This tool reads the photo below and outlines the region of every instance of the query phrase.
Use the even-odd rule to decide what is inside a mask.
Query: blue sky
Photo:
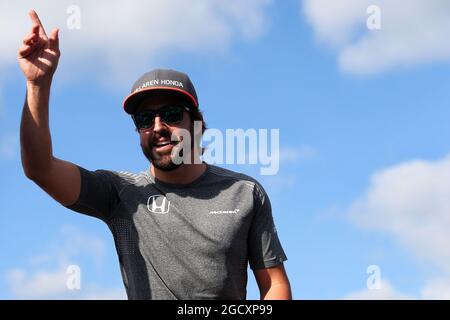
[[[7,45],[0,52],[0,165],[1,171],[0,298],[124,298],[124,293],[112,238],[106,226],[98,220],[73,213],[59,205],[25,177],[21,168],[18,136],[24,93],[24,80],[15,60],[15,51],[29,28],[27,9],[36,8],[46,28],[59,26],[62,55],[52,91],[50,117],[54,155],[90,169],[141,171],[148,167],[130,119],[120,108],[135,78],[156,66],[177,69],[189,74],[195,85],[209,127],[224,130],[231,128],[280,129],[281,165],[277,176],[260,176],[258,165],[235,165],[226,167],[252,175],[261,182],[269,194],[280,238],[289,259],[286,264],[295,299],[388,298],[450,298],[449,218],[450,214],[450,143],[449,139],[450,49],[446,36],[450,31],[450,5],[438,0],[413,0],[407,12],[400,1],[336,1],[331,4],[324,0],[286,1],[253,0],[236,3],[228,1],[193,1],[179,13],[183,1],[173,0],[162,3],[157,1],[136,1],[135,6],[111,7],[100,1],[95,5],[85,1],[62,2],[55,7],[50,1],[28,1],[1,11],[4,23],[14,21],[9,34],[2,30],[1,36]],[[80,265],[82,272],[82,290],[69,292],[65,287],[65,269],[72,264]],[[366,30],[368,4],[377,4],[381,10],[381,30]],[[81,10],[81,30],[71,30],[66,26],[67,6],[77,4]],[[375,264],[381,269],[381,289],[367,289],[367,267]],[[161,16],[153,23],[139,20],[139,6]],[[257,287],[250,272],[247,298],[259,298]],[[0,1],[0,8],[6,7],[6,1]]]

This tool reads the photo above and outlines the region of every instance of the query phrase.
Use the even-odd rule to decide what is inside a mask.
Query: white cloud
[[[62,266],[59,269],[50,271],[44,270],[38,271],[30,274],[27,270],[18,268],[8,271],[6,277],[11,287],[11,291],[14,296],[20,299],[36,299],[56,297],[60,295],[68,294],[68,290],[66,286],[67,277],[66,272],[66,267]]]
[[[422,295],[424,299],[434,300],[441,299],[449,300],[450,298],[450,277],[448,278],[434,279],[429,281],[421,291],[421,295]]]
[[[80,290],[70,290],[67,285],[68,278],[74,273],[68,272],[68,267],[72,265],[78,265],[77,260],[82,256],[88,256],[100,270],[104,254],[104,244],[102,239],[85,233],[72,226],[67,225],[61,228],[60,236],[55,245],[50,246],[44,254],[37,254],[29,259],[31,263],[24,267],[18,267],[11,269],[6,272],[6,280],[10,288],[10,293],[14,298],[21,299],[96,299],[104,300],[115,299],[126,299],[126,294],[124,288],[107,288],[84,281],[84,272],[80,264],[81,274],[81,286]]]
[[[349,216],[352,222],[365,229],[384,232],[392,237],[411,252],[419,261],[425,262],[439,270],[443,279],[450,279],[450,232],[450,155],[438,161],[430,161],[414,160],[391,167],[374,174],[371,179],[370,185],[363,196],[353,202],[349,210]],[[433,297],[448,296],[450,289],[450,281],[428,280],[422,292],[423,297]]]
[[[396,291],[388,280],[384,278],[381,282],[379,289],[365,289],[351,293],[343,299],[350,300],[408,300],[413,298],[409,296]]]
[[[400,0],[338,0],[334,1],[322,0],[303,0],[303,9],[319,40],[339,50],[339,64],[344,71],[359,74],[375,73],[398,67],[403,67],[437,61],[450,61],[450,44],[447,40],[450,33],[450,2],[446,0],[411,0],[407,2]],[[371,5],[378,5],[381,10],[381,30],[368,30],[366,26],[368,15],[365,10]]]
[[[379,290],[361,289],[363,290],[352,292],[343,298],[347,300],[408,300],[417,299],[414,297],[397,291],[392,285],[389,280],[385,279],[381,281],[381,287]],[[427,281],[424,287],[420,291],[420,296],[422,299],[433,300],[446,300],[450,299],[450,278],[440,278],[438,279],[434,279]]]
[[[442,250],[450,245],[450,188],[450,155],[442,160],[431,162],[417,160],[398,165],[378,172],[371,179],[371,184],[365,195],[360,199],[354,202],[350,210],[350,215],[353,220],[365,228],[387,232],[393,235],[403,244],[408,247],[419,257],[425,258],[449,272],[450,272],[450,250]]]
[[[54,247],[52,251],[54,255],[58,257],[59,261],[66,261],[70,259],[70,257],[77,256],[81,254],[91,256],[97,268],[101,268],[105,253],[105,245],[102,239],[95,236],[84,233],[75,227],[70,225],[64,225],[60,231],[61,237],[66,240],[61,245]]]
[[[95,287],[90,289],[88,294],[87,294],[82,297],[83,300],[125,300],[128,298],[124,289],[116,289],[106,290],[103,288],[95,288]]]
[[[61,265],[59,268],[52,270],[29,271],[25,269],[14,269],[7,272],[6,279],[10,286],[11,294],[18,299],[45,299],[96,300],[122,300],[127,299],[126,293],[123,288],[105,288],[91,284],[84,284],[82,272],[82,284],[80,290],[69,290],[66,283],[68,279],[67,269],[68,265]]]
[[[172,54],[180,54],[188,52],[202,53],[207,52],[221,52],[230,46],[234,40],[241,38],[250,39],[259,37],[266,29],[267,23],[266,11],[273,0],[230,1],[226,0],[194,0],[190,1],[176,0],[159,1],[139,0],[128,1],[124,0],[107,1],[103,0],[96,1],[80,0],[75,2],[80,10],[80,29],[69,29],[66,24],[71,15],[67,13],[67,8],[75,3],[69,0],[57,1],[23,1],[15,2],[0,0],[0,19],[2,26],[2,43],[0,50],[0,65],[15,63],[16,52],[24,36],[28,33],[31,26],[27,13],[30,8],[35,8],[48,31],[57,26],[61,28],[60,41],[62,52],[62,64],[70,65],[77,68],[71,68],[72,73],[84,68],[96,67],[97,75],[106,81],[107,77],[98,68],[104,66],[106,70],[113,69],[115,77],[112,81],[121,76],[129,77],[130,70],[142,72],[142,68],[150,68],[156,59]]]

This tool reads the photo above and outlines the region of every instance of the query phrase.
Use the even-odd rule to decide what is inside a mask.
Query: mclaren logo
[[[147,207],[150,212],[158,214],[166,214],[169,212],[170,208],[170,202],[165,196],[161,195],[156,195],[149,197],[147,203]]]
[[[211,211],[208,213],[214,215],[229,214],[239,214],[237,213],[241,210],[240,209],[236,209],[234,210],[221,210],[215,211],[217,210]]]

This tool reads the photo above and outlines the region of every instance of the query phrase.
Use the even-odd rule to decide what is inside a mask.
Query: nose
[[[161,131],[164,127],[164,125],[162,121],[161,120],[159,115],[158,115],[155,117],[153,131],[156,133]]]

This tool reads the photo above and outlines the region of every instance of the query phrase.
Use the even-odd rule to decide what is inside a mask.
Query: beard
[[[143,146],[141,143],[141,148],[145,156],[151,163],[156,169],[167,172],[172,171],[180,167],[184,162],[178,163],[174,163],[172,159],[172,152],[167,153],[163,154],[159,154],[153,151],[154,143],[150,142],[148,146]],[[171,134],[167,131],[162,131],[160,134],[162,137],[171,138]],[[183,143],[181,139],[177,144],[173,145],[173,149],[177,149],[182,146]],[[183,149],[176,151],[179,157],[183,157]]]
[[[175,170],[176,169],[182,165],[183,163],[176,164],[172,161],[172,157],[171,154],[157,155],[152,151],[153,147],[153,143],[149,147],[145,147],[141,145],[141,148],[146,158],[151,162],[154,167],[162,171],[166,171],[166,172]],[[181,153],[182,155],[182,150]]]

